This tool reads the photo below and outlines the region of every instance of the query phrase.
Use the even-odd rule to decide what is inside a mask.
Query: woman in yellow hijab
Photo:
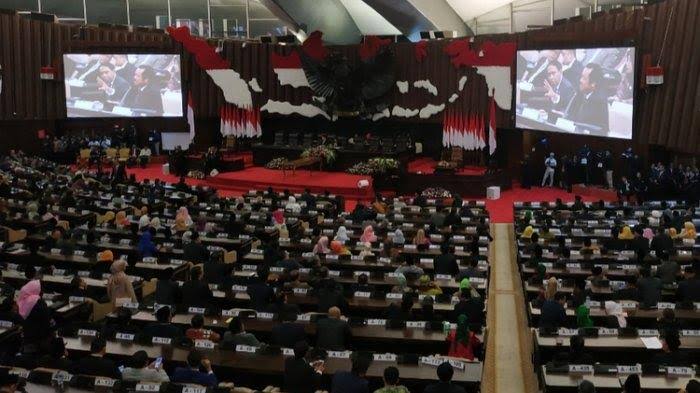
[[[115,213],[112,211],[108,211],[104,214],[103,218],[102,223],[108,225],[112,223],[115,218]]]
[[[173,226],[172,225],[172,230],[176,232],[183,232],[187,230],[188,228],[184,217],[177,217]]]
[[[123,228],[129,225],[130,222],[127,218],[125,211],[120,211],[116,214],[115,219],[115,225],[119,228]]]
[[[680,234],[677,235],[678,238],[685,239],[695,239],[697,235],[696,229],[694,224],[690,221],[686,221],[684,224],[684,228],[681,230]]]
[[[530,239],[531,237],[534,232],[534,230],[532,226],[527,226],[523,231],[522,236],[521,234],[521,239]]]
[[[621,232],[618,236],[618,239],[623,240],[630,240],[634,239],[634,236],[629,226],[624,226]]]

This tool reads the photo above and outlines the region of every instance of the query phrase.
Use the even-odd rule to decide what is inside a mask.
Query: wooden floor
[[[488,340],[484,374],[482,378],[482,393],[533,393],[538,391],[536,378],[531,361],[532,345],[527,324],[522,287],[516,262],[516,251],[513,224],[491,224],[491,233],[494,239],[490,249],[490,266],[491,270],[488,300]]]

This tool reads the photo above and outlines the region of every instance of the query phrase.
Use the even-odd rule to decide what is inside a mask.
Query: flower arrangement
[[[379,157],[377,158],[373,158],[365,162],[361,162],[353,166],[346,171],[351,174],[368,175],[383,174],[391,170],[398,169],[399,165],[398,161],[392,158],[383,158]]]
[[[321,159],[326,163],[329,164],[335,161],[336,157],[336,153],[334,149],[324,145],[320,145],[305,149],[301,155],[302,158],[313,157],[317,157]]]
[[[431,188],[426,188],[421,194],[423,197],[431,199],[444,198],[451,198],[452,196],[451,192],[443,188],[439,187],[429,187]]]
[[[275,158],[266,164],[265,167],[269,169],[283,169],[283,167],[288,161],[287,159],[282,157],[277,157],[279,158]]]

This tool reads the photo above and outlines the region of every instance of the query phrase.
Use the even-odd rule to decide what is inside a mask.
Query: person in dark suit
[[[297,316],[293,314],[282,314],[282,323],[274,325],[271,332],[271,344],[286,347],[293,347],[297,342],[306,340],[306,333],[303,325],[295,323]]]
[[[187,261],[198,263],[199,262],[204,262],[208,261],[209,257],[209,252],[206,247],[202,244],[201,240],[197,231],[193,231],[191,237],[191,242],[187,244],[183,247],[183,258]]]
[[[274,293],[273,289],[267,284],[267,279],[269,274],[269,270],[264,264],[258,265],[256,274],[251,280],[247,286],[247,290],[246,291],[250,298],[250,307],[257,311],[261,311],[266,310],[272,300]]]
[[[171,268],[165,272],[163,276],[158,279],[156,284],[155,297],[154,302],[157,304],[161,304],[174,305],[179,303],[181,298],[181,293],[180,288],[177,283],[173,279],[173,270]]]
[[[664,332],[662,344],[662,352],[657,354],[652,358],[652,362],[657,364],[675,367],[689,367],[693,363],[687,353],[682,351],[679,349],[681,344],[679,333],[677,330],[668,330]]]
[[[546,90],[544,96],[547,101],[547,109],[551,109],[559,111],[563,111],[568,105],[575,93],[575,89],[571,83],[563,77],[562,66],[558,61],[552,61],[547,67],[547,77],[544,82]]]
[[[348,323],[342,319],[341,310],[337,307],[331,307],[328,311],[328,318],[318,320],[317,325],[317,347],[324,349],[331,350],[342,351],[348,348],[348,345],[351,340],[351,331]]]
[[[338,371],[333,375],[331,393],[369,393],[369,384],[365,376],[368,369],[371,363],[371,357],[359,355],[352,359],[352,366],[351,371]]]
[[[54,337],[49,344],[49,353],[39,358],[37,362],[37,367],[47,368],[68,371],[73,367],[73,363],[68,358],[68,354],[62,337]]]
[[[434,263],[434,273],[444,275],[450,275],[454,277],[458,277],[460,270],[456,258],[454,254],[450,253],[449,242],[443,242],[441,246],[441,255],[435,258]]]
[[[608,106],[606,97],[602,94],[603,73],[599,64],[589,63],[583,70],[579,82],[579,90],[573,98],[566,109],[565,114],[566,118],[577,123],[582,123],[586,125],[591,125],[600,129],[598,130],[589,130],[595,135],[600,135],[605,136],[609,128]]]
[[[121,379],[121,374],[115,363],[112,360],[104,358],[106,351],[106,341],[100,337],[96,337],[92,342],[90,346],[90,356],[83,357],[72,366],[70,371],[72,374],[76,374],[106,377],[116,379]]]
[[[458,316],[462,314],[468,315],[468,324],[476,324],[481,326],[485,323],[484,306],[483,298],[476,296],[472,296],[470,287],[460,291],[460,298],[458,303],[454,305],[453,311],[451,315],[451,320],[456,321]]]
[[[285,360],[284,381],[283,385],[285,392],[294,393],[313,393],[319,389],[321,381],[321,377],[324,369],[324,362],[318,360],[311,365],[305,358],[309,348],[308,344],[304,341],[299,341],[294,346],[294,357]]]
[[[694,266],[690,265],[684,268],[684,280],[680,281],[676,293],[676,297],[678,301],[686,303],[700,302],[700,280],[698,280]]]
[[[539,327],[557,328],[565,326],[567,321],[564,306],[566,303],[566,298],[563,293],[557,293],[553,299],[545,300],[541,307],[541,314],[539,322]]]
[[[115,102],[120,102],[130,87],[129,82],[118,76],[113,65],[108,63],[100,65],[99,70],[99,75],[96,79],[97,81],[98,89],[102,94],[101,100]]]
[[[153,68],[147,65],[141,65],[135,70],[131,88],[127,92],[122,101],[122,106],[134,109],[139,109],[151,111],[153,115],[157,116],[163,114],[163,105],[160,91],[156,84],[156,76]]]
[[[182,294],[182,304],[186,307],[206,307],[212,302],[213,294],[207,283],[201,280],[203,274],[201,268],[195,267],[190,270],[190,280],[184,283],[181,288]]]
[[[128,62],[127,55],[121,54],[114,54],[113,57],[116,75],[124,80],[128,83],[133,80],[136,68],[133,64]]]
[[[156,322],[148,325],[143,329],[142,333],[148,337],[161,337],[175,339],[182,337],[184,333],[175,325],[170,323],[171,317],[171,311],[169,306],[162,306],[156,312]]]
[[[562,50],[561,52],[563,77],[574,87],[579,81],[583,67],[580,61],[576,60],[576,50]]]
[[[568,364],[584,364],[593,365],[595,362],[593,358],[585,349],[585,338],[580,335],[575,335],[570,338],[570,344],[569,351],[559,353],[555,355],[554,360],[555,363]]]
[[[171,380],[176,383],[195,384],[212,387],[217,385],[218,381],[212,369],[211,362],[196,351],[192,351],[188,354],[187,361],[187,367],[177,367],[173,373]],[[200,370],[204,368],[204,372]]]
[[[424,389],[424,393],[465,393],[465,389],[459,385],[455,384],[451,381],[454,373],[453,367],[448,362],[444,362],[438,366],[437,371],[437,375],[439,379],[439,382],[429,385]]]

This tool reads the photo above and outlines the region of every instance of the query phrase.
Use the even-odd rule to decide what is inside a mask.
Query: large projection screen
[[[635,47],[630,47],[601,48],[528,50],[517,51],[516,116],[516,128],[626,139],[632,139],[634,103],[635,71]]]
[[[63,54],[65,82],[66,109],[68,118],[86,117],[183,117],[183,102],[181,86],[180,56],[173,54]]]

